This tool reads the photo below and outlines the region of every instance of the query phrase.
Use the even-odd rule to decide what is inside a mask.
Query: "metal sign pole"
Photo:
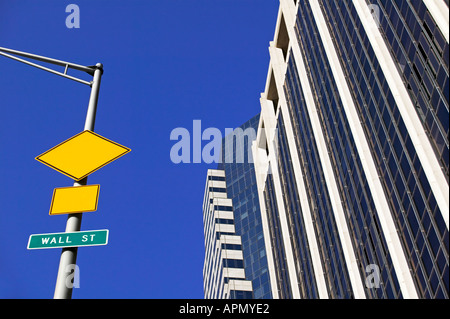
[[[71,273],[68,272],[77,270],[72,266],[76,265],[77,253],[78,247],[72,247],[70,248],[63,248],[62,250],[55,289],[54,295],[54,299],[71,299],[72,296],[73,286],[71,282],[67,282]],[[98,63],[95,70],[92,84],[90,98],[85,123],[84,130],[94,131],[96,113],[101,79],[103,72],[103,64]],[[80,231],[81,227],[82,213],[78,213],[74,214],[69,214],[67,219],[65,232],[73,232]],[[74,182],[74,186],[81,186],[87,184],[87,176],[78,182]]]
[[[84,131],[91,131],[91,134],[98,135],[94,133],[95,120],[101,79],[103,72],[103,66],[100,62],[93,66],[85,66],[28,53],[1,47],[0,48],[0,55],[28,65],[60,76],[87,85],[91,86],[91,91],[87,113],[85,122]],[[76,271],[77,247],[67,247],[62,249],[55,290],[54,295],[54,299],[68,299],[72,298],[73,284],[69,279],[74,278],[72,271]],[[65,233],[70,233],[79,232],[81,228],[82,213],[77,213],[68,214],[66,225]],[[72,69],[85,72],[93,76],[93,81],[89,82],[84,80],[67,74],[68,69]],[[55,70],[18,57],[17,56],[64,67],[64,72],[60,72]],[[129,149],[100,137],[105,143],[105,140],[125,150],[116,154],[111,160],[121,156],[130,151]],[[87,175],[83,175],[84,177],[74,178],[76,181],[73,186],[83,186],[87,184]],[[108,160],[98,167],[86,167],[84,173],[100,168],[109,162]],[[37,247],[30,245],[33,235],[31,235],[28,249],[45,248],[52,248],[41,246]],[[41,158],[47,152],[35,158],[48,166],[47,162]],[[55,167],[51,167],[66,175],[71,176]],[[97,242],[93,245],[102,245],[107,243]],[[83,152],[79,148],[77,152]],[[69,235],[74,237],[74,234]]]

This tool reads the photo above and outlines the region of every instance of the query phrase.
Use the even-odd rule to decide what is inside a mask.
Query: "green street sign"
[[[35,249],[58,248],[73,247],[106,245],[108,242],[109,230],[105,229],[106,230],[98,230],[86,231],[57,233],[41,234],[36,234],[30,235],[28,243],[27,249]]]

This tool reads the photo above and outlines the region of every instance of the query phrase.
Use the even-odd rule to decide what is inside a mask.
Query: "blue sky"
[[[130,153],[89,176],[88,184],[101,184],[98,211],[83,214],[82,230],[110,229],[108,246],[79,248],[77,262],[80,269],[80,288],[74,290],[72,298],[203,298],[202,277],[204,249],[202,215],[202,203],[207,168],[215,168],[215,164],[173,164],[169,152],[175,141],[170,140],[170,131],[181,126],[192,132],[193,120],[202,120],[202,129],[213,127],[221,129],[238,127],[260,111],[259,98],[265,84],[269,61],[268,46],[273,37],[278,9],[278,0],[163,0],[129,0],[20,1],[0,0],[0,46],[50,57],[84,65],[105,64],[94,132],[132,149]],[[38,162],[33,158],[83,130],[90,89],[86,86],[0,56],[0,178],[0,298],[52,298],[61,249],[26,250],[29,234],[63,232],[65,227],[67,215],[48,216],[53,188],[73,185],[73,180]],[[68,29],[65,24],[66,16],[65,8],[72,2],[80,7],[80,29]],[[91,80],[90,76],[71,70],[68,74]]]

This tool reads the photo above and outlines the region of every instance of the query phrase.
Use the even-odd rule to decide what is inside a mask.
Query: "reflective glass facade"
[[[392,55],[395,60],[419,116],[432,144],[448,182],[449,170],[449,82],[449,46],[422,0],[407,1],[370,1],[373,5],[377,5],[377,15],[380,25],[380,29],[385,38]]]
[[[366,289],[367,297],[380,298],[401,298],[397,279],[380,225],[369,188],[366,182],[361,163],[340,97],[336,94],[337,90],[327,57],[321,44],[311,11],[307,3],[300,4],[296,27],[296,33],[305,57],[304,61],[309,71],[308,75],[310,82],[319,93],[315,95],[322,127],[326,128],[326,136],[335,175],[339,177],[340,182],[338,186],[345,209],[348,214],[348,221],[354,231],[352,238],[353,246],[357,253],[360,272],[364,271],[369,264],[377,264],[381,269],[382,289]],[[299,82],[294,59],[291,53],[285,87],[286,94],[297,141],[297,150],[302,154],[308,154],[307,148],[309,144],[315,144],[314,139],[301,141],[300,136],[314,136],[310,131],[303,131],[309,126],[304,104],[297,83]],[[340,264],[328,266],[329,274],[337,274],[337,270],[346,265]],[[315,163],[316,158],[310,160],[304,159],[307,163]],[[326,239],[326,242],[340,242],[336,239]],[[304,126],[298,116],[303,113]],[[325,179],[316,179],[319,183],[325,184]],[[312,171],[312,167],[305,168],[306,171]],[[318,202],[311,202],[316,207]],[[315,197],[312,191],[311,200]],[[334,282],[331,277],[328,282]],[[336,296],[341,296],[337,291]],[[350,291],[347,279],[347,286]]]
[[[278,293],[280,299],[288,299],[292,298],[292,292],[287,271],[285,249],[282,238],[279,213],[277,206],[277,202],[274,188],[272,175],[269,168],[269,173],[267,177],[266,185],[263,193],[267,215],[270,234],[270,244],[273,250],[273,254],[276,277],[276,282]]]
[[[238,128],[244,132],[248,129],[255,133],[247,136],[239,135],[238,138],[234,137],[232,142],[226,148],[226,141],[227,137],[223,140],[222,147],[222,161],[217,167],[224,170],[226,178],[227,192],[228,197],[232,199],[234,212],[234,221],[236,232],[242,238],[242,248],[244,259],[244,266],[246,275],[246,279],[252,281],[255,299],[268,299],[272,298],[267,265],[267,259],[263,235],[259,202],[253,162],[249,146],[253,141],[256,136],[257,127],[259,122],[259,115],[257,115]],[[239,156],[235,156],[237,150],[242,151],[244,160],[240,163]]]
[[[326,276],[328,290],[330,295],[335,298],[352,298],[353,296],[347,269],[345,263],[340,240],[337,229],[335,217],[329,213],[333,211],[330,201],[329,194],[316,144],[309,117],[304,100],[301,87],[295,84],[299,82],[294,60],[292,56],[290,59],[290,67],[287,76],[287,81],[285,85],[289,98],[288,102],[290,114],[295,133],[296,143],[297,150],[304,173],[304,182],[307,188],[311,209],[315,222],[315,230],[319,243],[320,251]],[[310,50],[315,50],[313,46]],[[317,67],[321,67],[319,63]]]
[[[341,58],[341,64],[348,76],[348,82],[353,88],[352,92],[354,101],[358,108],[360,118],[364,123],[366,137],[370,141],[373,155],[376,159],[385,192],[390,200],[391,208],[397,228],[400,232],[404,247],[420,296],[429,298],[449,296],[448,283],[448,230],[442,218],[442,213],[439,209],[415,149],[382,71],[354,6],[350,0],[337,1],[321,1],[324,14],[327,18],[328,30],[332,33]],[[382,14],[380,16],[381,23],[380,28],[387,35],[386,42],[394,49],[393,53],[407,86],[414,82],[411,68],[418,67],[421,54],[419,47],[423,41],[426,22],[425,17],[430,15],[421,1],[379,1]],[[443,70],[447,84],[447,103],[442,93],[446,88],[435,83],[429,86],[429,93],[425,88],[408,90],[415,101],[428,101],[422,105],[416,104],[417,113],[432,116],[431,126],[440,128],[434,138],[430,136],[448,181],[448,54],[446,59],[437,60],[436,68]],[[431,94],[437,94],[444,110],[440,117],[433,108],[440,104],[431,102]],[[432,81],[429,73],[430,65],[423,66],[421,85],[427,85],[426,81]],[[398,43],[398,34],[404,35],[403,44]],[[413,34],[409,28],[421,29]],[[426,52],[438,49],[432,49],[428,44]],[[392,29],[397,36],[395,42],[393,38]],[[407,52],[415,58],[404,57]],[[384,22],[393,19],[395,24]],[[448,42],[443,49],[448,51]],[[445,136],[446,146],[441,136]],[[414,10],[414,6],[419,11],[420,15]],[[441,130],[446,125],[446,131]],[[419,116],[422,120],[427,117]]]

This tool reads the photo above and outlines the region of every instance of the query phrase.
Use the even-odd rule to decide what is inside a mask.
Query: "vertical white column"
[[[441,31],[447,43],[449,42],[449,9],[444,0],[423,0],[425,5]]]

